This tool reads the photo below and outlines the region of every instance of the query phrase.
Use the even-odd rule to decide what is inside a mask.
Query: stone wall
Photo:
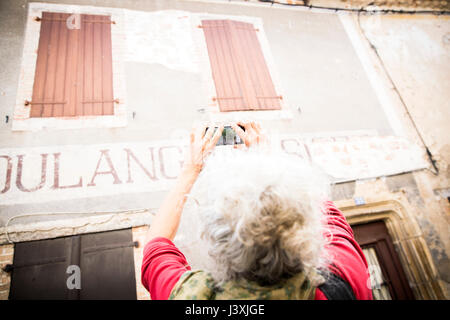
[[[366,180],[362,180],[335,185],[332,194],[333,199],[338,206],[343,211],[350,223],[362,223],[377,220],[385,220],[391,237],[395,237],[399,232],[398,239],[393,239],[396,250],[402,261],[410,285],[418,299],[448,299],[450,286],[449,250],[450,245],[448,237],[448,232],[450,205],[447,199],[433,196],[433,189],[429,182],[433,178],[433,174],[427,171],[417,171],[417,172]],[[378,215],[379,212],[397,212],[402,216],[400,226],[395,227],[397,222],[390,223],[388,215]],[[353,216],[354,209],[361,214],[356,220]],[[364,202],[360,205],[356,205],[355,199]],[[385,207],[387,202],[391,202],[392,206]],[[395,228],[402,228],[401,232]]]
[[[4,270],[5,266],[13,263],[14,249],[14,245],[12,244],[0,245],[0,300],[7,300],[9,295],[10,284],[11,278],[10,274]]]
[[[133,241],[138,241],[138,246],[134,248],[134,262],[135,268],[136,282],[137,300],[150,300],[150,296],[148,292],[144,287],[141,282],[141,268],[145,243],[146,234],[148,230],[148,226],[141,226],[132,228],[133,237]]]

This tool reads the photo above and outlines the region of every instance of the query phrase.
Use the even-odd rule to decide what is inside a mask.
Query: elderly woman
[[[148,232],[142,267],[142,283],[150,293],[152,299],[314,299],[318,300],[341,299],[372,299],[366,260],[344,216],[326,197],[329,185],[323,175],[306,162],[299,159],[259,150],[266,140],[259,125],[250,122],[232,126],[245,143],[245,149],[233,150],[226,156],[212,156],[204,161],[212,151],[221,135],[223,127],[215,131],[200,127],[191,132],[189,153],[173,189],[167,196],[153,220]],[[213,262],[207,270],[192,270],[183,254],[172,242],[177,231],[186,198],[195,184],[198,203],[202,238],[208,250],[204,257]]]

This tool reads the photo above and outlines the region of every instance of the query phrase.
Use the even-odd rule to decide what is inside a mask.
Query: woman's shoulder
[[[202,270],[190,270],[183,273],[178,281],[173,288],[169,297],[170,300],[209,300],[214,293],[214,281],[210,274]]]

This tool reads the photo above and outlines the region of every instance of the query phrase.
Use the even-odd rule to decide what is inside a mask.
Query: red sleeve
[[[144,287],[149,291],[150,295],[153,300],[163,300],[168,299],[169,295],[176,283],[184,272],[191,269],[185,257],[181,252],[169,239],[161,237],[157,237],[148,242],[144,249],[141,271],[141,281]]]
[[[327,202],[327,211],[328,209],[327,221],[328,231],[331,232],[331,241],[327,248],[333,257],[332,264],[335,266],[330,266],[330,270],[339,275],[350,284],[357,299],[372,300],[372,295],[371,290],[368,286],[369,280],[369,276],[367,270],[367,263],[364,254],[354,238],[352,230],[342,213],[336,208],[332,202]],[[141,272],[141,279],[144,286],[150,293],[152,299],[156,300],[167,299],[176,283],[184,272],[191,269],[181,251],[169,240],[165,238],[160,237],[152,240],[145,246]],[[325,296],[318,288],[315,295],[315,300],[326,300]]]
[[[326,203],[327,213],[326,220],[328,235],[331,239],[327,249],[332,258],[330,270],[345,280],[351,286],[357,300],[371,300],[372,298],[367,262],[363,253],[360,247],[354,238],[353,231],[340,210],[336,208],[333,202],[329,201]],[[316,292],[316,300],[322,300],[326,299],[325,295],[318,289]]]

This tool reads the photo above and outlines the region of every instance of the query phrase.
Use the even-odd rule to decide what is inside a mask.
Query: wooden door
[[[410,288],[399,258],[397,254],[385,224],[382,220],[370,223],[357,225],[352,226],[356,240],[362,248],[368,261],[372,284],[372,288],[374,299],[413,300],[414,296]]]
[[[91,300],[96,299],[136,299],[136,284],[133,251],[132,233],[130,229],[82,235],[52,239],[19,243],[15,244],[14,259],[12,267],[11,284],[9,299],[56,299],[60,300],[71,299]],[[81,289],[68,288],[67,280],[71,273],[67,274],[68,267],[74,265],[80,267]]]

